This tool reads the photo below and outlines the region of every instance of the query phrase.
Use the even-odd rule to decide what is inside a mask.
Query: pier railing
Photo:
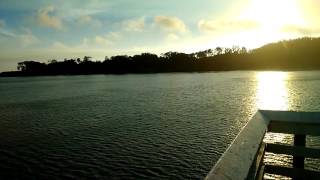
[[[205,179],[210,180],[235,179],[243,180],[244,179],[263,179],[265,173],[279,175],[293,178],[294,179],[320,179],[320,172],[308,170],[304,169],[304,158],[320,158],[320,149],[306,148],[306,135],[320,136],[320,112],[302,112],[280,111],[275,111],[259,110],[245,126],[234,140],[213,168],[209,173]],[[291,155],[293,159],[292,167],[287,167],[275,165],[268,165],[263,162],[265,152],[271,152],[277,154],[282,154]],[[293,134],[294,138],[293,146],[278,144],[267,144],[263,142],[266,132],[272,132],[289,134]]]

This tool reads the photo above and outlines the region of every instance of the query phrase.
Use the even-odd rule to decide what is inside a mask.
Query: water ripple
[[[41,77],[1,79],[0,84],[0,175],[2,179],[28,178],[43,179],[196,179],[202,179],[225,150],[247,121],[257,109],[256,102],[256,91],[257,83],[254,79],[254,72],[227,72],[223,73],[191,73],[109,76],[100,75],[94,76]],[[320,85],[317,71],[313,72],[315,77],[308,75],[308,81],[302,81],[304,75],[299,73],[290,75],[294,80],[287,80],[289,108],[293,110],[320,110],[319,96]],[[285,157],[276,157],[270,153],[269,160],[274,162],[286,159]],[[318,140],[311,139],[309,144],[314,147],[320,144]],[[317,168],[314,161],[310,160],[310,168]],[[290,158],[279,163],[291,163]]]

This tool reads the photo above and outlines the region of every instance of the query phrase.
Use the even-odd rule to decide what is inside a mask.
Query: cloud
[[[17,36],[13,33],[3,28],[0,28],[0,36],[6,37],[9,38],[13,38]]]
[[[4,20],[0,19],[0,28],[2,28],[6,26],[6,22]]]
[[[144,30],[145,26],[145,20],[143,16],[142,18],[136,19],[127,20],[122,22],[122,26],[124,30],[129,31],[133,31],[140,32]]]
[[[66,44],[60,41],[54,41],[51,46],[52,49],[65,50],[69,50],[73,52],[86,51],[90,50],[91,49],[100,49],[111,48],[121,37],[119,33],[117,32],[110,32],[106,34],[95,35],[90,37],[86,37],[82,38],[81,42],[79,42],[76,44]]]
[[[105,36],[110,39],[114,41],[119,40],[121,38],[121,34],[118,32],[110,32],[105,35]]]
[[[320,28],[313,27],[309,27],[294,25],[287,25],[282,27],[282,31],[289,33],[296,33],[300,35],[306,36],[319,35],[320,33]]]
[[[38,23],[43,26],[45,27],[54,28],[52,29],[62,30],[63,28],[62,20],[58,17],[51,14],[55,12],[55,8],[52,6],[47,6],[49,7],[42,8],[38,10],[37,19]]]
[[[173,42],[179,40],[179,36],[173,33],[171,33],[167,35],[166,40],[167,41],[169,42]]]
[[[63,43],[58,41],[55,41],[54,43],[53,41],[52,48],[57,49],[69,49],[69,47]]]
[[[218,32],[234,31],[249,30],[259,27],[259,23],[249,20],[242,20],[238,19],[240,20],[200,20],[198,23],[198,27],[200,31],[205,32],[211,33]]]
[[[24,29],[24,33],[20,34],[18,37],[20,41],[20,44],[24,47],[28,47],[28,46],[36,44],[40,42],[40,40],[34,35],[33,34],[30,29]]]
[[[185,23],[183,21],[176,17],[162,16],[156,16],[154,19],[155,24],[159,26],[163,29],[170,32],[178,32],[183,33],[187,31],[187,29]]]
[[[108,46],[112,44],[112,42],[105,37],[99,36],[95,36],[95,39],[94,40],[97,45]]]
[[[15,34],[6,29],[6,22],[4,20],[0,19],[0,36],[7,37],[11,38],[9,37],[15,37]]]
[[[202,31],[207,32],[213,32],[218,30],[218,28],[215,22],[213,21],[200,20],[198,24],[198,28]]]
[[[20,32],[17,32],[17,30],[14,31],[6,27],[6,23],[5,21],[0,19],[0,36],[7,37],[5,38],[10,38],[10,41],[15,43],[20,46],[25,47],[36,43],[40,41],[39,40],[36,36],[34,36],[30,29],[26,28],[23,28],[21,32],[21,29]]]
[[[102,22],[98,20],[93,18],[92,16],[88,15],[83,15],[81,16],[77,19],[77,23],[81,25],[87,25],[92,26],[98,28],[102,27]]]
[[[121,35],[117,32],[109,32],[109,33],[101,35],[97,35],[93,38],[89,39],[87,39],[87,43],[88,42],[96,46],[101,47],[109,47],[115,44],[121,37]]]
[[[36,44],[40,42],[39,38],[38,38],[33,34],[31,30],[27,28],[23,28],[23,29],[18,31],[14,31],[6,29],[0,28],[0,42],[1,40],[4,46],[1,46],[1,48],[24,48],[29,47]]]

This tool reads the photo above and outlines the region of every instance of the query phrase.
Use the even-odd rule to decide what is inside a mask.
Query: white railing
[[[264,172],[265,173],[275,174],[300,179],[315,179],[320,177],[320,172],[308,170],[304,169],[304,158],[320,158],[320,149],[305,148],[306,135],[313,135],[320,136],[320,112],[303,112],[281,111],[275,111],[259,110],[248,122],[231,144],[209,173],[205,179],[210,180],[237,179],[241,180],[246,179],[263,179]],[[265,165],[263,162],[264,152],[270,152],[278,154],[285,154],[293,156],[293,163],[292,168],[272,165]],[[263,139],[266,132],[273,132],[290,134],[294,134],[294,146],[274,144],[264,144]]]

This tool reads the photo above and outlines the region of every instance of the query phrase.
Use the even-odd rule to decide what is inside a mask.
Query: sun
[[[246,31],[239,31],[233,35],[235,36],[229,35],[223,41],[232,43],[239,42],[245,46],[249,48],[255,48],[268,43],[278,41],[284,39],[289,39],[296,38],[297,36],[296,32],[287,31],[292,27],[306,27],[307,24],[304,18],[304,11],[299,0],[246,0],[239,13],[236,18],[238,21],[251,22],[258,24],[254,29],[250,29]]]
[[[298,0],[252,0],[248,8],[244,12],[242,16],[244,18],[250,19],[260,24],[262,30],[276,31],[280,31],[284,27],[290,25],[302,25],[305,23],[303,18],[302,9],[299,5]]]

